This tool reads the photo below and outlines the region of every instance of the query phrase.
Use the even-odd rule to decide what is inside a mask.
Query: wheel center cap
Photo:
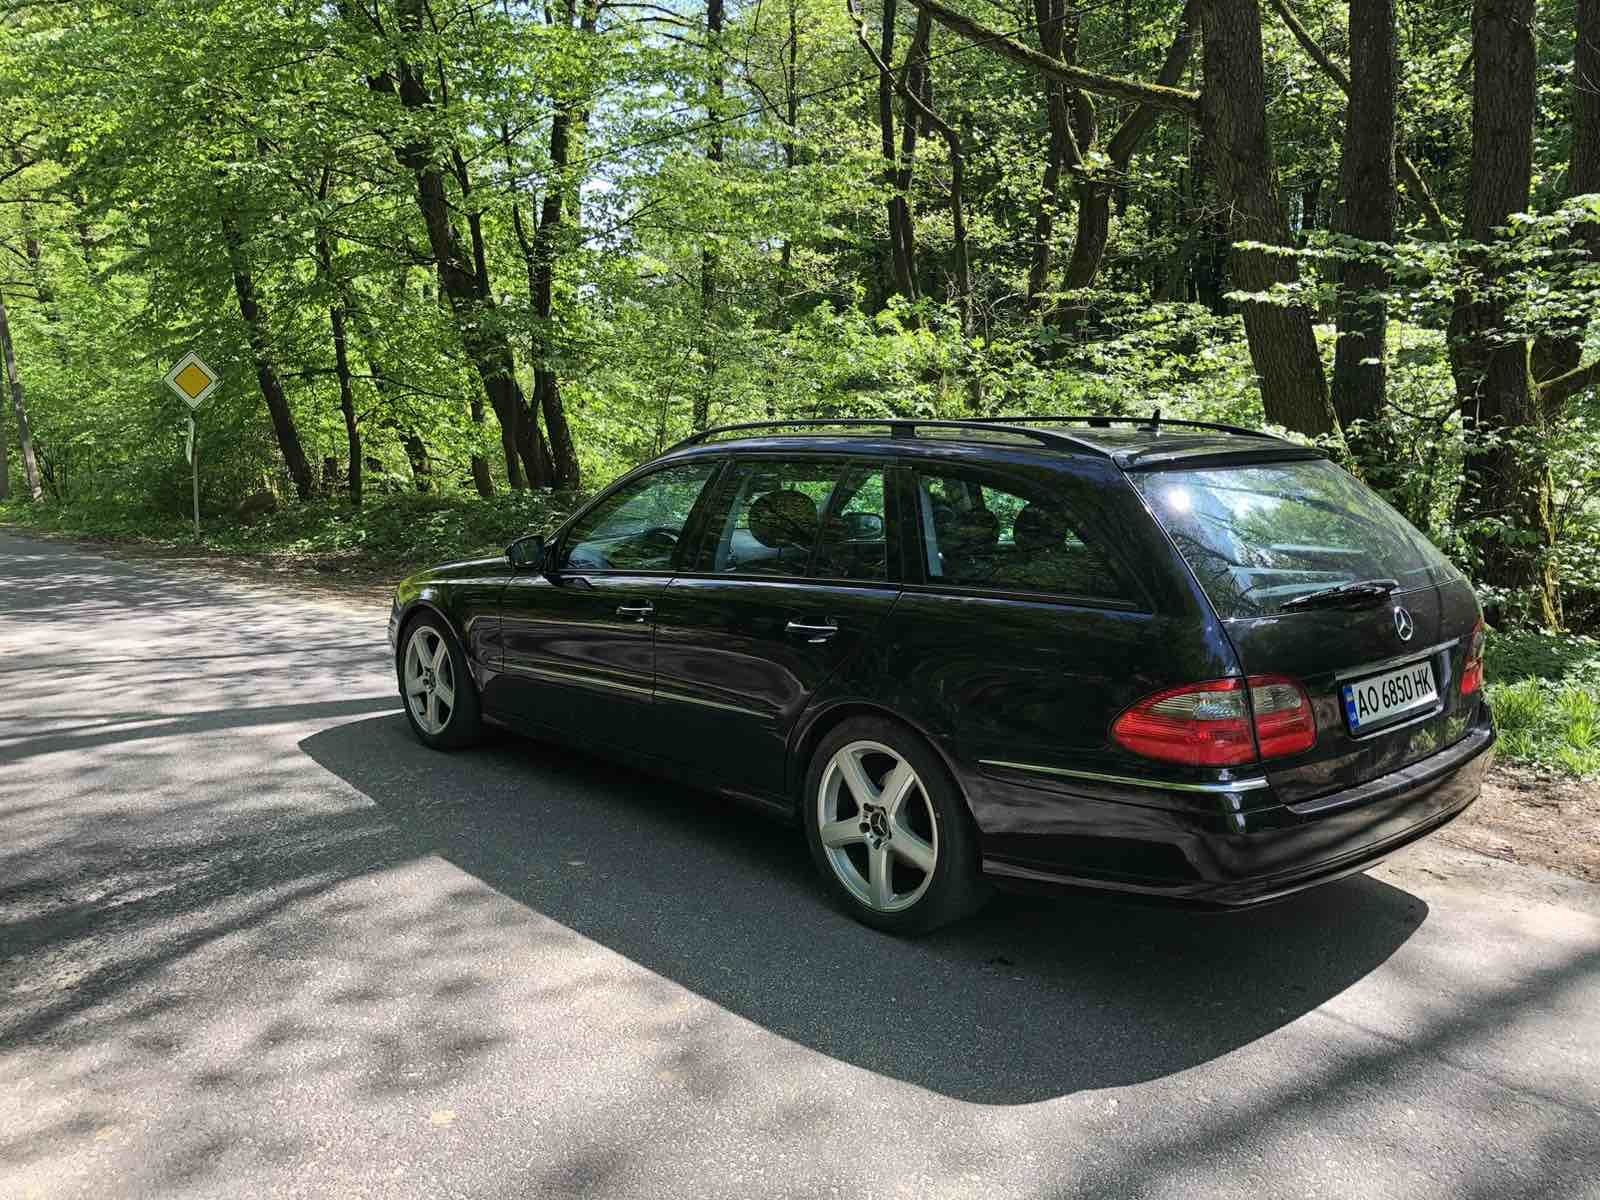
[[[885,812],[881,809],[873,809],[869,815],[868,819],[872,835],[878,838],[888,838],[890,834],[889,824]]]
[[[436,686],[436,680],[433,670],[425,670],[423,680],[425,689],[430,692],[434,690]]]

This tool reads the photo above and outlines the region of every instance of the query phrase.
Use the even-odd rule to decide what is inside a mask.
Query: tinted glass
[[[1104,555],[1086,543],[1062,500],[1044,484],[1021,481],[991,481],[974,475],[919,472],[917,478],[919,516],[929,582],[1097,599],[1124,600],[1128,596]]]
[[[1284,601],[1314,590],[1356,580],[1393,578],[1406,590],[1455,577],[1457,572],[1427,539],[1365,486],[1330,461],[1309,461],[1133,474],[1135,485],[1145,495],[1222,617],[1274,614]]]
[[[740,463],[729,477],[720,519],[708,533],[708,552],[702,556],[703,569],[721,573],[881,581],[888,578],[884,476],[882,464],[751,460]]]
[[[671,571],[675,549],[693,508],[717,464],[707,459],[655,472],[637,480],[604,499],[596,508],[583,516],[564,539],[559,567],[575,571],[621,570],[638,571]]]

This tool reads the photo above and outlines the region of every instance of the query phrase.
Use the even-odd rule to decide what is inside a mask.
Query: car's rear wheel
[[[805,827],[815,862],[834,895],[858,920],[891,933],[908,934],[926,932],[972,912],[983,899],[971,822],[963,800],[940,760],[918,737],[895,722],[865,716],[846,721],[824,738],[812,757],[805,787]]]
[[[398,665],[400,688],[408,721],[418,739],[433,749],[455,749],[477,741],[482,731],[478,695],[463,651],[449,628],[436,616],[423,614],[409,624],[403,634],[403,649]]]

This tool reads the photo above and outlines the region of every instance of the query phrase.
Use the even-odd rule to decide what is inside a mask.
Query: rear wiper
[[[1279,611],[1289,611],[1308,608],[1325,607],[1355,606],[1363,603],[1387,598],[1399,585],[1398,580],[1390,578],[1382,579],[1356,580],[1306,593],[1282,602],[1279,606]]]

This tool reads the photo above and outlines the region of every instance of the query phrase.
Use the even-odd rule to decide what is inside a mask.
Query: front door
[[[899,594],[899,549],[890,542],[884,464],[866,459],[835,461],[786,457],[741,459],[722,477],[708,506],[700,544],[662,596],[657,615],[655,721],[664,734],[666,753],[708,780],[735,791],[769,797],[783,794],[786,740],[793,723],[819,686],[855,656],[865,652]]]
[[[584,745],[614,745],[651,754],[658,752],[648,719],[653,683],[653,647],[657,605],[671,577],[683,534],[717,463],[706,459],[666,467],[625,481],[580,516],[551,549],[546,572],[515,575],[503,594],[501,632],[504,647],[503,706],[512,718],[537,730],[552,731]]]

